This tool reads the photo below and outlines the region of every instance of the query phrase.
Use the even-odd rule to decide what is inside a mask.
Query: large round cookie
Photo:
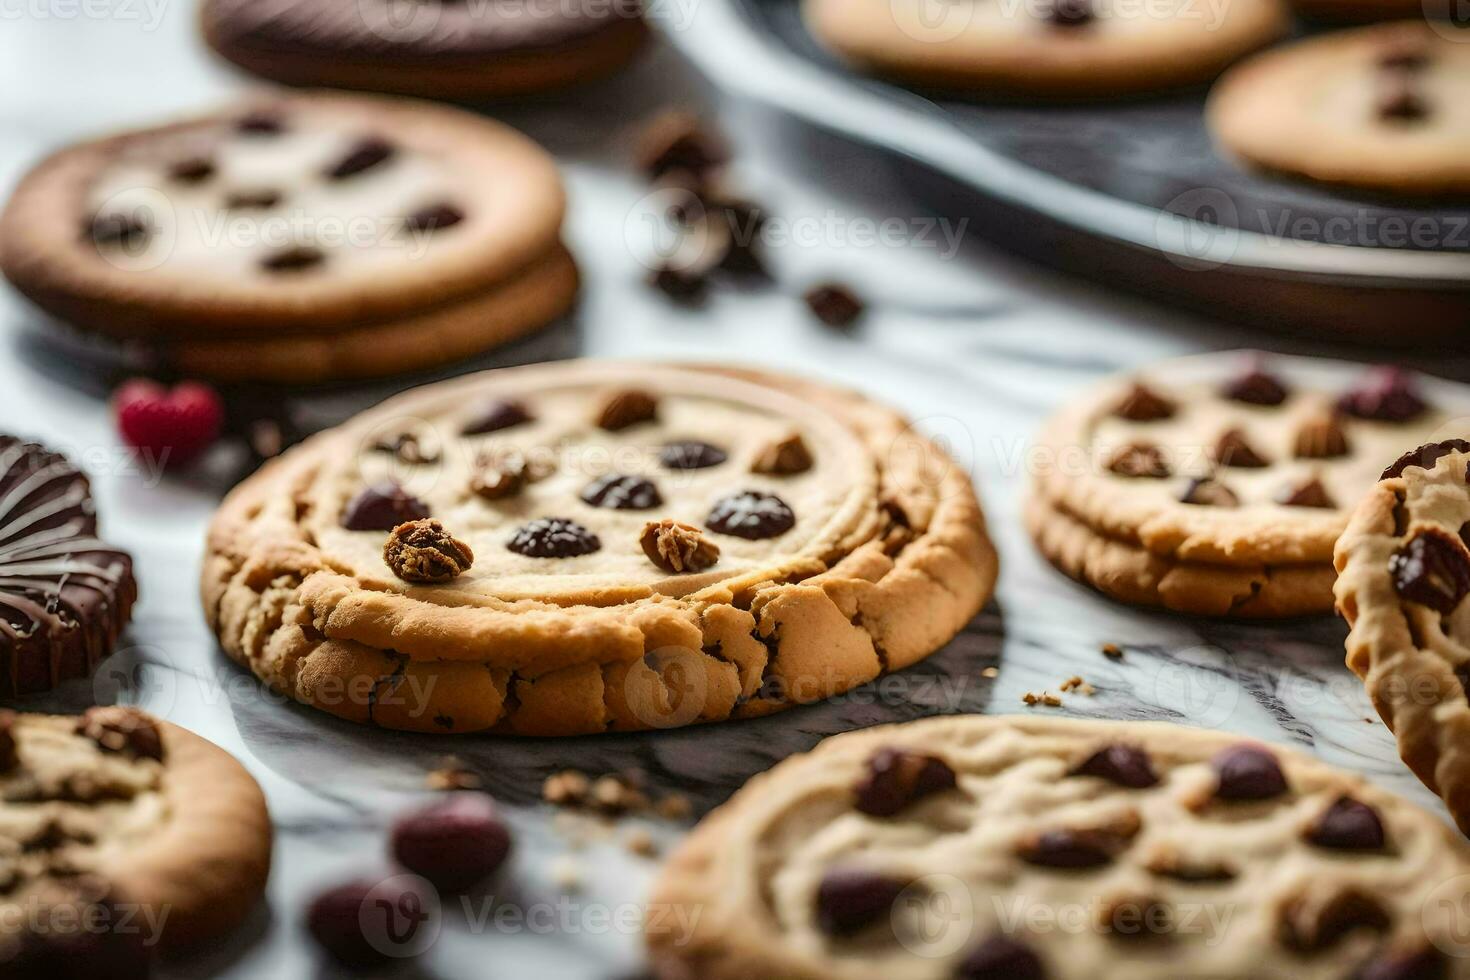
[[[757,777],[705,820],[671,857],[650,899],[647,935],[658,977],[724,980],[773,975],[792,980],[1147,980],[1151,978],[1413,978],[1470,976],[1453,906],[1470,885],[1470,848],[1434,815],[1304,755],[1222,734],[1172,725],[969,716],[937,719],[837,736]]]
[[[0,712],[0,974],[23,977],[143,977],[149,959],[218,938],[239,923],[255,906],[263,892],[270,866],[271,827],[262,792],[246,771],[223,750],[191,733],[127,707],[100,707],[78,717]]]
[[[353,375],[399,371],[397,337],[410,338],[420,358],[446,360],[496,345],[538,328],[568,308],[576,292],[575,272],[559,240],[565,198],[553,160],[534,143],[498,123],[456,110],[413,101],[311,93],[245,102],[207,117],[73,146],[46,159],[23,180],[0,219],[0,267],[21,293],[65,321],[109,336],[187,352],[261,344],[267,361],[279,352],[329,345],[335,358],[354,361]],[[533,292],[536,302],[505,302],[504,295]],[[453,340],[440,349],[427,341],[442,333]],[[425,331],[425,320],[450,326]]]
[[[1452,27],[1415,21],[1381,25],[1319,36],[1258,56],[1224,76],[1209,97],[1209,127],[1221,145],[1253,165],[1313,180],[1393,194],[1462,196],[1470,192],[1470,107],[1462,96],[1470,74],[1470,31],[1457,41]]]
[[[1333,547],[1353,508],[1404,445],[1425,441],[1470,406],[1470,397],[1456,384],[1417,380],[1390,370],[1371,371],[1337,362],[1274,356],[1258,365],[1249,354],[1235,352],[1174,359],[1104,382],[1058,413],[1037,440],[1031,496],[1026,507],[1027,525],[1043,554],[1068,574],[1123,602],[1196,614],[1245,617],[1275,617],[1329,612],[1333,607]]]
[[[525,95],[600,79],[630,61],[647,36],[639,0],[411,0],[209,0],[202,7],[203,30],[208,43],[224,57],[251,72],[283,83],[374,90],[449,99],[463,99]]]
[[[1397,736],[1403,759],[1429,787],[1439,793],[1463,830],[1470,831],[1470,707],[1466,695],[1470,672],[1470,605],[1462,601],[1470,589],[1470,486],[1470,442],[1458,439],[1414,449],[1389,468],[1357,510],[1336,549],[1338,607],[1353,628],[1347,642],[1347,663],[1364,681],[1380,715]]]
[[[1288,17],[1280,0],[1240,0],[1213,8],[1183,0],[1140,6],[1084,0],[1032,0],[1010,3],[999,0],[804,0],[804,17],[815,38],[858,67],[922,84],[973,90],[978,95],[1096,99],[1167,89],[1207,81],[1231,63],[1285,32]]]
[[[588,361],[496,371],[410,392],[305,443],[239,486],[223,504],[210,532],[202,585],[206,613],[228,653],[290,696],[351,720],[416,731],[566,734],[651,728],[758,715],[832,695],[921,659],[949,640],[981,607],[996,577],[996,559],[966,474],[896,414],[847,392],[778,376],[650,364]],[[417,519],[436,519],[459,546],[441,542],[464,573],[441,583],[413,581],[386,557],[394,525]]]
[[[86,476],[68,459],[39,445],[0,434],[0,698],[47,691],[63,681],[86,676],[109,654],[128,621],[138,592],[129,555],[99,540],[95,508]]]

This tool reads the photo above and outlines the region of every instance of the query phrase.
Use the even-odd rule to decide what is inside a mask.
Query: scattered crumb
[[[574,770],[568,770],[549,776],[543,785],[543,800],[554,805],[563,806],[579,805],[585,802],[591,783],[585,775]]]
[[[626,835],[624,839],[624,845],[629,852],[638,856],[652,858],[658,855],[658,847],[652,836],[646,830],[636,829]]]
[[[439,767],[426,774],[425,783],[428,789],[439,791],[475,790],[482,788],[482,782],[478,774],[466,768],[461,760],[453,756],[448,756],[440,760]]]
[[[562,890],[568,892],[580,891],[583,884],[582,866],[576,859],[569,855],[562,855],[553,860],[550,868],[550,872],[553,883]]]
[[[1367,717],[1363,717],[1363,721],[1368,724],[1372,724],[1375,723],[1375,719]]]
[[[1114,660],[1119,660],[1123,659],[1124,653],[1123,648],[1114,643],[1107,643],[1102,645],[1101,652],[1104,656]]]
[[[575,770],[566,770],[547,778],[543,786],[542,796],[544,801],[555,806],[589,811],[606,818],[651,813],[672,820],[687,819],[693,812],[692,803],[681,794],[671,793],[654,800],[648,790],[648,774],[636,769],[630,769],[621,773],[602,776],[594,780]]]
[[[1043,692],[1039,695],[1032,692],[1027,692],[1022,698],[1023,702],[1029,706],[1034,706],[1038,704],[1050,707],[1058,707],[1063,704],[1060,698],[1048,692]]]
[[[693,807],[689,799],[681,794],[675,793],[665,797],[659,801],[656,807],[656,812],[662,817],[672,820],[686,820],[693,814]]]
[[[648,808],[649,801],[646,795],[631,785],[622,777],[609,775],[601,777],[592,784],[590,798],[593,805],[604,812],[613,813],[641,812]]]
[[[1063,682],[1059,685],[1062,692],[1068,692],[1077,691],[1087,696],[1092,696],[1096,693],[1096,689],[1089,683],[1079,676],[1074,676]]]
[[[999,676],[999,669],[993,666],[991,667],[987,667],[982,670],[982,676],[989,679],[993,679]]]

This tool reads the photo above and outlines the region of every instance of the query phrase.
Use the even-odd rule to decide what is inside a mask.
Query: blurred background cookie
[[[624,65],[635,55],[646,39],[640,0],[531,0],[470,3],[434,0],[405,4],[387,0],[207,0],[201,11],[205,39],[219,54],[250,72],[287,84],[318,85],[456,99],[527,95],[600,79]]]
[[[578,287],[577,270],[559,238],[565,200],[556,164],[537,144],[497,122],[432,104],[362,96],[313,94],[246,101],[199,119],[114,136],[64,149],[42,162],[21,182],[0,220],[0,267],[13,285],[41,308],[77,327],[155,349],[184,371],[219,378],[300,382],[394,374],[454,361],[535,331],[570,309]]]

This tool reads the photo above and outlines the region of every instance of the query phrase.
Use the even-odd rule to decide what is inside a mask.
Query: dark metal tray
[[[820,48],[801,25],[798,0],[706,0],[684,29],[666,32],[718,84],[817,126],[892,153],[943,216],[972,219],[971,228],[1022,254],[1073,272],[1263,326],[1372,343],[1460,342],[1470,327],[1470,202],[1398,202],[1357,195],[1248,171],[1214,149],[1203,121],[1204,89],[1126,102],[1067,105],[990,104],[910,89],[854,74]]]

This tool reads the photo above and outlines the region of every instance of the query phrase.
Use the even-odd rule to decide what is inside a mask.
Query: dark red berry
[[[1397,593],[1406,600],[1424,605],[1442,614],[1451,614],[1470,589],[1470,555],[1464,543],[1438,529],[1430,528],[1419,532],[1390,557],[1389,568]]]
[[[390,879],[384,882],[364,880],[346,883],[323,893],[312,902],[307,913],[307,929],[315,941],[338,963],[351,969],[369,970],[403,958],[420,940],[420,933],[431,921],[427,898],[406,879]]]
[[[1344,395],[1339,401],[1339,408],[1346,414],[1365,419],[1399,423],[1408,422],[1422,414],[1428,406],[1417,393],[1408,374],[1396,367],[1386,366],[1375,369],[1364,378],[1358,387]]]
[[[345,529],[358,531],[374,530],[389,531],[404,523],[430,517],[430,508],[393,480],[380,482],[364,488],[345,507],[341,516],[341,524]]]
[[[1228,800],[1264,800],[1284,794],[1287,790],[1286,778],[1275,756],[1266,749],[1249,745],[1239,745],[1226,749],[1215,756],[1213,763],[1218,779],[1216,797]]]
[[[926,796],[956,788],[956,774],[944,760],[934,756],[893,748],[879,749],[869,760],[866,773],[855,787],[856,807],[859,811],[876,816],[892,816],[911,803]]]
[[[508,400],[497,400],[488,404],[462,428],[461,433],[467,436],[489,434],[533,421],[532,417],[521,403]]]
[[[1133,746],[1117,744],[1104,747],[1072,770],[1072,775],[1098,777],[1128,788],[1146,788],[1158,784],[1158,778],[1153,769],[1149,757],[1143,750]]]
[[[1336,800],[1319,818],[1306,836],[1310,842],[1321,847],[1340,850],[1374,851],[1383,849],[1386,841],[1385,832],[1379,815],[1372,807],[1350,797],[1344,796]]]
[[[1051,868],[1074,869],[1097,867],[1110,863],[1123,843],[1113,835],[1098,831],[1061,829],[1042,832],[1023,842],[1019,851],[1020,857],[1028,863]]]
[[[827,871],[820,883],[817,894],[817,919],[819,927],[830,935],[850,935],[890,918],[894,904],[908,883],[887,875],[859,869],[839,869]]]
[[[486,879],[502,866],[511,849],[511,834],[490,797],[477,793],[457,793],[445,799],[406,815],[397,822],[392,832],[391,845],[394,858],[405,868],[423,877],[443,891],[461,892]]]
[[[990,938],[966,955],[955,972],[955,980],[1044,980],[1045,972],[1040,960],[1034,952],[1020,943],[1006,936],[997,935]]]
[[[581,499],[590,506],[619,510],[647,510],[662,505],[663,499],[656,485],[645,478],[618,474],[607,474],[587,486],[581,493]]]

